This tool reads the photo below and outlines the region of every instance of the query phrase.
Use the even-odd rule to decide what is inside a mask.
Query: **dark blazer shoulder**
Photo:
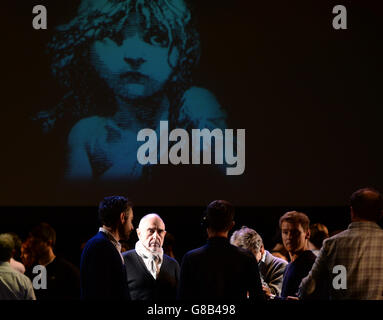
[[[180,266],[177,260],[165,254],[163,256],[163,261],[161,269],[170,272],[178,274],[180,270]]]
[[[255,261],[256,263],[256,260],[254,256],[249,250],[235,246],[230,244],[227,248],[227,258],[232,259],[238,259],[238,261],[240,261],[244,262],[245,261],[253,263]]]
[[[90,246],[96,246],[100,245],[111,244],[112,245],[110,241],[107,237],[103,232],[99,231],[97,234],[87,241],[85,248],[89,247]]]
[[[133,260],[138,261],[136,260],[140,257],[139,256],[136,251],[135,249],[131,249],[131,250],[126,251],[122,253],[122,255],[125,261],[128,262]]]
[[[178,261],[175,259],[165,254],[163,256],[163,261],[170,265],[179,265]]]
[[[135,249],[131,249],[131,250],[126,251],[121,254],[125,257],[126,256],[133,256],[137,255],[138,257],[138,255]]]
[[[205,245],[198,248],[193,249],[185,253],[184,258],[184,259],[187,258],[195,256],[197,256],[197,257],[201,255],[206,251],[207,247],[207,245]]]
[[[107,255],[108,256],[115,256],[115,257],[119,256],[118,252],[115,248],[113,244],[111,242],[103,232],[98,232],[94,237],[87,241],[82,253],[88,256],[91,255],[103,256]]]

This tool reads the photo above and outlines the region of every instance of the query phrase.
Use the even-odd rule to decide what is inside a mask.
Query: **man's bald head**
[[[161,223],[165,226],[163,221],[161,217],[157,214],[155,213],[151,213],[142,217],[139,223],[138,229],[139,229],[144,225],[149,222],[153,221],[157,221]]]
[[[350,202],[351,208],[355,218],[357,218],[376,222],[379,220],[382,214],[383,206],[383,199],[381,193],[375,189],[371,188],[364,188],[358,190],[351,195]]]
[[[142,244],[149,250],[154,252],[159,250],[163,246],[164,238],[166,233],[165,229],[165,225],[162,219],[157,213],[151,213],[146,215],[141,219],[138,227],[136,231],[139,239]]]

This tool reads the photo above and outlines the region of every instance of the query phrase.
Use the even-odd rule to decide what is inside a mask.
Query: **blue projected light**
[[[143,165],[137,160],[137,151],[142,143],[137,141],[137,134],[141,129],[150,128],[156,132],[157,141],[160,141],[160,121],[168,121],[169,129],[180,128],[187,130],[208,128],[209,130],[226,128],[226,115],[213,94],[203,88],[193,86],[191,74],[199,59],[200,50],[198,33],[194,27],[189,8],[183,0],[83,0],[80,5],[76,17],[67,24],[59,27],[48,47],[53,58],[52,71],[68,92],[59,105],[49,113],[40,113],[40,118],[45,118],[46,127],[51,127],[61,120],[69,121],[68,147],[66,179],[118,179],[133,180],[141,178],[144,171],[151,164]]]

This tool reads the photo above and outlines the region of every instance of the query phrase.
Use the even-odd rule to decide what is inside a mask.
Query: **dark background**
[[[129,194],[139,206],[203,206],[212,199],[225,198],[244,206],[343,206],[349,195],[357,188],[368,185],[382,189],[383,181],[381,137],[382,101],[382,74],[381,7],[377,1],[303,1],[273,2],[217,0],[196,0],[194,14],[200,34],[202,51],[200,64],[194,75],[196,85],[209,89],[229,113],[229,128],[246,128],[246,170],[242,176],[214,176],[206,166],[157,166],[157,172],[151,184],[141,187],[134,183],[126,183],[96,186],[90,184],[73,190],[61,184],[57,178],[64,169],[66,134],[53,137],[42,135],[29,118],[37,112],[54,106],[62,97],[61,89],[50,73],[49,62],[45,53],[46,45],[54,32],[54,28],[71,18],[79,1],[38,1],[6,2],[7,14],[2,21],[9,27],[3,28],[4,35],[2,52],[5,74],[5,84],[2,107],[3,121],[1,138],[3,154],[1,158],[3,182],[0,205],[15,206],[58,206],[95,205],[104,194],[118,193]],[[48,12],[48,30],[33,30],[32,25],[32,7],[37,4],[46,5]],[[332,8],[339,3],[345,5],[348,11],[348,30],[334,30],[332,26]]]

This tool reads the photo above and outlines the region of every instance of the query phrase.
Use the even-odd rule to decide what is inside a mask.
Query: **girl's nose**
[[[124,61],[128,64],[134,69],[138,69],[145,61],[145,59],[141,57],[138,58],[124,57]]]

